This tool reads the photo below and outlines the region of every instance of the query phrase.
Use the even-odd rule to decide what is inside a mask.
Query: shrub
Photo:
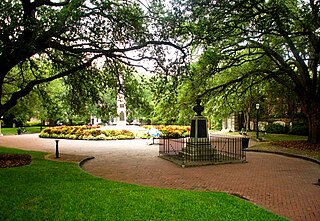
[[[157,125],[155,126],[145,126],[146,129],[149,129],[153,127],[160,131],[161,133],[160,137],[170,138],[174,138],[187,137],[190,135],[190,126],[186,126],[168,125]],[[143,137],[151,137],[147,135]]]
[[[50,134],[48,133],[41,132],[43,133],[39,134],[39,137],[42,138],[50,138]]]
[[[95,137],[91,135],[86,135],[88,136],[83,136],[82,139],[87,140],[94,140],[95,138]]]
[[[41,126],[41,124],[42,126],[41,121],[37,121],[33,122],[27,122],[23,125],[29,127],[37,126]]]
[[[186,137],[190,135],[190,126],[181,126],[171,125],[169,126],[164,126],[158,130],[162,131],[161,132],[161,137],[173,138]]]
[[[45,133],[50,134],[51,132],[51,128],[49,127],[44,129],[43,129],[41,133]]]
[[[40,133],[39,137],[44,138],[49,138],[72,139],[95,140],[105,140],[126,139],[133,139],[135,138],[134,134],[130,131],[126,130],[100,130],[99,131],[97,127],[89,126],[58,126],[54,127],[50,127],[46,128]]]
[[[304,136],[308,135],[308,126],[304,124],[294,124],[290,130],[289,129],[289,134],[298,135],[304,135]]]
[[[271,133],[280,134],[286,133],[286,129],[285,126],[284,126],[280,124],[274,123],[272,124],[268,124],[266,130],[267,133]]]
[[[94,137],[101,135],[101,131],[96,129],[87,129],[89,130],[84,130],[84,132],[88,135],[90,135]]]
[[[120,140],[127,139],[134,139],[134,136],[130,136],[123,134],[116,136],[116,139]]]
[[[64,137],[67,139],[74,139],[74,140],[78,139],[78,136],[77,135],[73,135],[71,134]]]
[[[70,133],[70,128],[67,127],[63,127],[60,129],[61,133],[62,134],[66,135]]]
[[[106,140],[106,135],[105,134],[101,134],[95,137],[97,141],[98,140]]]

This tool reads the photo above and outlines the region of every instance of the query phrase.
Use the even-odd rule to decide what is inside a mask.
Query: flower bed
[[[89,140],[111,140],[130,139],[134,139],[135,137],[133,133],[127,130],[100,130],[96,127],[88,126],[59,126],[55,127],[50,127],[46,128],[40,133],[39,137],[44,138],[51,138],[66,139]]]
[[[159,130],[161,133],[160,137],[171,138],[179,138],[186,137],[190,136],[190,126],[186,126],[170,125],[156,125],[152,126],[145,126],[146,129],[151,129],[149,128],[153,127]]]

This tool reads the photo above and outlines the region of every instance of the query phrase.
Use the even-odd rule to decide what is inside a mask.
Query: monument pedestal
[[[187,160],[194,161],[198,161],[211,160],[214,156],[216,152],[216,150],[212,148],[210,142],[208,133],[207,120],[205,117],[197,115],[192,120],[191,124],[190,139],[187,143],[185,148],[183,148],[181,153],[182,153]]]
[[[186,147],[182,149],[182,153],[187,160],[194,161],[203,161],[210,160],[214,159],[214,158],[216,154],[216,150],[212,148],[212,147],[208,138],[206,141],[202,140],[189,140],[191,141],[187,142]]]
[[[190,138],[194,140],[198,140],[199,138],[199,141],[204,138],[208,139],[208,133],[207,120],[204,116],[200,116],[196,115],[192,120],[191,125]]]

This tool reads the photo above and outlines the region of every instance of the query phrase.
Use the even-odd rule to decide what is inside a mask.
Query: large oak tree
[[[254,79],[258,81],[272,79],[295,93],[298,97],[309,123],[309,141],[313,143],[320,143],[320,15],[320,0],[314,0],[198,0],[177,0],[175,6],[176,13],[184,19],[185,27],[193,33],[195,45],[204,50],[208,48],[213,51],[212,62],[206,69],[214,75],[232,67],[237,67],[245,64],[254,62],[255,66],[239,74],[233,79],[208,89],[205,93],[209,94],[231,84]]]
[[[99,64],[103,64],[104,69],[112,68],[119,63],[126,65],[139,66],[146,60],[150,60],[163,67],[162,63],[165,63],[164,54],[165,49],[172,48],[180,53],[182,48],[170,38],[170,32],[163,32],[163,26],[167,27],[166,20],[160,20],[163,12],[160,1],[155,1],[147,5],[137,0],[10,0],[1,0],[0,6],[0,116],[11,108],[16,105],[19,99],[27,95],[37,85],[63,77],[69,76],[75,79],[90,75],[94,77],[99,77]],[[46,65],[50,67],[50,71],[45,70]],[[101,82],[108,78],[102,78]]]

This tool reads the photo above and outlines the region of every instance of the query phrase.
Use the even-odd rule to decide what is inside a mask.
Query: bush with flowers
[[[129,139],[133,139],[135,138],[134,134],[130,131],[126,130],[99,130],[98,127],[90,126],[58,126],[54,127],[50,127],[46,128],[40,133],[39,137],[44,138],[68,139],[87,140],[112,140]]]
[[[153,127],[160,131],[161,133],[160,137],[167,138],[179,138],[186,137],[190,136],[190,126],[169,125],[153,125],[149,126],[149,125],[144,127],[147,129],[149,129]]]

